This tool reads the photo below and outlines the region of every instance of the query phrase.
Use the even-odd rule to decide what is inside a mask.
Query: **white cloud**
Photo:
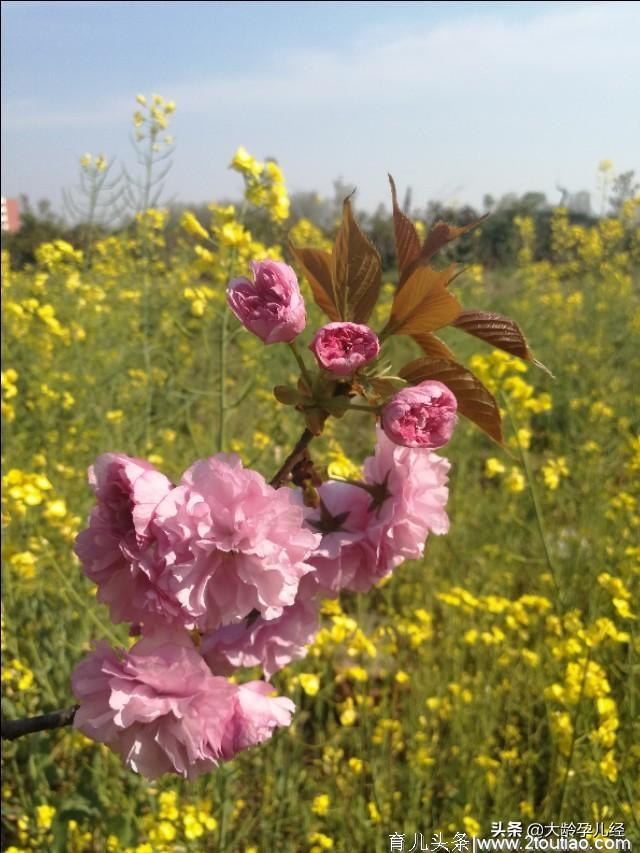
[[[496,15],[472,15],[443,23],[423,31],[387,35],[378,29],[363,32],[349,52],[299,49],[285,52],[275,71],[171,85],[165,87],[178,102],[181,113],[220,109],[239,111],[273,107],[304,111],[318,107],[346,108],[374,104],[420,105],[419,99],[428,96],[432,105],[454,97],[494,97],[518,91],[524,100],[534,91],[553,100],[560,90],[570,95],[572,88],[606,82],[631,89],[640,71],[640,5],[630,2],[564,6],[521,22]],[[5,110],[7,129],[93,125],[119,120],[131,110],[131,92],[96,109],[95,105],[62,109],[54,105],[8,103]]]
[[[640,7],[630,1],[551,12],[522,23],[476,16],[444,23],[424,32],[396,34],[385,41],[380,31],[361,37],[349,55],[340,55],[332,51],[298,51],[283,58],[282,69],[276,74],[221,79],[177,89],[176,95],[184,108],[200,109],[206,102],[221,105],[277,103],[302,106],[306,103],[368,101],[378,102],[383,98],[393,98],[406,103],[421,92],[442,97],[487,88],[510,89],[524,76],[535,75],[539,83],[545,80],[561,83],[563,76],[577,81],[584,75],[591,80],[598,74],[624,82],[623,72],[640,71],[640,52],[636,49],[640,38]]]

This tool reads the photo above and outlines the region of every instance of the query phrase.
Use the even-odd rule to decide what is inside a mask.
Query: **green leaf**
[[[362,232],[354,218],[349,197],[343,202],[343,215],[342,222],[337,234],[332,253],[332,274],[334,294],[334,303],[337,307],[339,319],[359,323],[366,323],[378,299],[381,283],[381,261],[378,252]]]
[[[383,377],[375,377],[368,380],[368,383],[375,392],[380,396],[386,399],[396,393],[401,388],[405,386],[408,383],[400,377],[395,377],[385,376]]]
[[[318,407],[309,407],[304,410],[304,414],[307,427],[315,436],[321,435],[323,430],[324,424],[327,418],[327,413],[322,409]]]
[[[319,405],[330,414],[338,418],[340,418],[349,410],[351,402],[350,398],[344,395],[340,395],[329,398],[318,400]]]
[[[503,444],[500,412],[496,400],[484,385],[473,373],[457,362],[425,356],[404,366],[399,374],[413,385],[429,379],[440,381],[448,387],[456,397],[459,412],[474,423],[497,443]]]
[[[291,406],[302,405],[309,402],[309,398],[305,396],[295,389],[289,386],[276,386],[273,390],[275,398],[282,404]]]

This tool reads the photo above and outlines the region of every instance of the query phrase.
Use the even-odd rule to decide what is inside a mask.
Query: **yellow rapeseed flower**
[[[257,179],[263,171],[263,164],[259,163],[242,145],[235,152],[229,167],[241,173],[250,175]]]
[[[314,832],[307,835],[307,840],[311,845],[309,853],[322,853],[323,850],[328,850],[333,848],[334,844],[333,840],[328,836],[319,832]]]
[[[466,834],[472,838],[480,836],[481,831],[481,827],[477,820],[468,815],[464,815],[463,820],[464,830]]]
[[[49,520],[63,519],[67,514],[67,507],[65,502],[62,498],[57,500],[49,501],[46,505],[44,513],[45,517]]]
[[[35,575],[36,556],[30,551],[25,551],[16,553],[9,558],[9,563],[23,579],[28,580],[33,579]]]
[[[56,811],[55,807],[45,804],[36,807],[36,820],[37,826],[41,829],[47,830],[51,827]]]
[[[204,239],[209,239],[209,235],[205,228],[200,223],[193,213],[189,211],[183,211],[180,221],[181,227],[185,229],[190,235],[200,237]]]
[[[525,487],[525,480],[524,476],[518,467],[512,466],[511,470],[504,480],[504,485],[508,492],[513,493],[518,493],[524,491]]]
[[[371,801],[367,804],[367,808],[369,815],[370,820],[373,825],[378,825],[381,821],[381,815],[379,810],[375,802]]]
[[[320,682],[317,675],[310,673],[299,673],[298,680],[305,694],[310,696],[314,696],[318,693],[320,686]]]
[[[158,799],[160,807],[159,812],[159,817],[164,820],[174,821],[178,818],[179,814],[177,806],[177,791],[167,791],[160,793]]]
[[[629,619],[634,619],[636,618],[630,608],[629,603],[625,598],[613,598],[612,603],[617,612],[622,618]]]
[[[329,796],[324,794],[314,797],[311,809],[313,813],[319,816],[326,816],[328,813],[331,801]]]
[[[601,760],[599,763],[599,767],[601,774],[611,782],[616,782],[618,777],[618,767],[615,758],[615,754],[613,750],[609,750]]]
[[[357,775],[361,775],[363,768],[363,761],[356,757],[351,757],[348,761],[348,767]]]
[[[549,459],[542,468],[542,472],[545,484],[552,491],[557,489],[560,482],[561,477],[569,475],[569,469],[564,456]]]
[[[504,463],[496,457],[490,457],[485,462],[485,477],[491,478],[504,473],[506,469]]]

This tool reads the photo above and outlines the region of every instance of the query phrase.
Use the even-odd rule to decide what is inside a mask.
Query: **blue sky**
[[[541,189],[557,200],[556,184],[593,191],[597,164],[603,157],[613,160],[617,171],[640,168],[640,2],[224,2],[9,2],[3,2],[2,195],[26,192],[33,199],[47,197],[59,205],[63,187],[74,183],[78,159],[86,150],[133,163],[128,133],[136,94],[156,92],[178,103],[171,126],[177,145],[166,193],[188,203],[238,194],[240,179],[226,168],[235,149],[242,144],[258,157],[276,156],[292,190],[314,189],[328,195],[338,175],[358,187],[359,205],[371,208],[387,197],[386,171],[392,172],[401,188],[411,184],[416,206],[430,199],[478,203],[484,194]]]

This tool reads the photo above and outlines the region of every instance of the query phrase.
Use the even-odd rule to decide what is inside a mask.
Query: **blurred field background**
[[[459,261],[466,272],[453,285],[464,307],[498,310],[515,318],[554,377],[449,329],[443,337],[498,397],[504,412],[507,448],[501,449],[464,421],[445,453],[451,461],[449,536],[429,538],[424,561],[406,564],[367,596],[345,595],[323,607],[323,627],[307,658],[274,677],[279,692],[295,700],[298,710],[292,728],[193,784],[167,777],[152,784],[125,770],[111,753],[69,729],[2,744],[4,848],[45,851],[256,851],[388,850],[391,833],[434,835],[488,835],[493,821],[622,823],[628,838],[640,840],[640,767],[637,597],[640,454],[638,384],[640,370],[639,203],[632,180],[600,164],[601,216],[570,213],[533,193],[489,205],[494,214],[441,259]],[[241,199],[186,211],[152,204],[152,186],[129,184],[141,211],[126,223],[108,229],[90,215],[107,196],[108,162],[87,154],[78,167],[90,202],[83,225],[69,231],[46,209],[26,211],[22,232],[3,241],[3,629],[2,712],[10,718],[71,705],[69,671],[97,638],[128,640],[94,599],[95,589],[83,576],[71,548],[92,503],[86,469],[106,449],[146,457],[174,479],[196,458],[229,449],[270,477],[303,429],[299,414],[276,404],[271,388],[296,379],[296,365],[285,347],[264,347],[225,310],[224,293],[229,277],[248,274],[249,260],[268,256],[292,262],[286,235],[297,245],[330,246],[340,208],[309,194],[290,199],[281,168],[240,148],[232,159]],[[331,425],[312,446],[314,459],[335,474],[352,477],[374,444],[374,422],[364,413]],[[162,156],[173,103],[141,99],[135,120],[144,156]],[[383,326],[395,283],[389,210],[359,218],[385,260],[385,295],[371,325]],[[438,217],[468,222],[475,210],[413,209],[408,196],[404,203],[423,234]],[[310,316],[304,343],[323,322],[303,281]],[[409,339],[393,339],[390,356],[413,353]],[[347,193],[337,184],[336,203]]]

